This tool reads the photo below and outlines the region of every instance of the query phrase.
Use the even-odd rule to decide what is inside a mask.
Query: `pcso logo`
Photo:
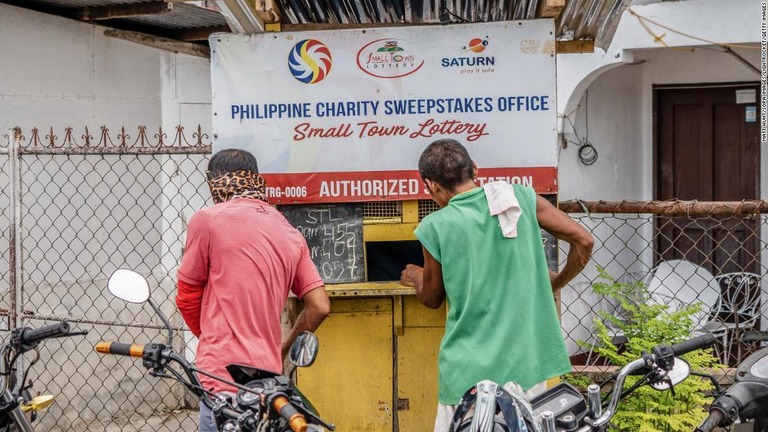
[[[288,65],[292,75],[298,80],[306,84],[313,84],[321,81],[330,73],[332,62],[332,57],[329,48],[318,40],[310,39],[306,39],[296,44],[290,52],[288,58]]]

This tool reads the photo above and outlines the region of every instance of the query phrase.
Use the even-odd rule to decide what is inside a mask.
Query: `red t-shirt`
[[[196,364],[201,369],[227,379],[231,379],[225,368],[228,364],[238,363],[277,373],[282,372],[281,345],[281,313],[290,290],[300,298],[310,290],[323,286],[323,282],[312,260],[305,240],[276,209],[258,199],[237,198],[197,211],[190,220],[187,232],[186,246],[178,273],[178,281],[191,285],[180,290],[177,302],[184,318],[194,331],[199,317],[199,339]],[[200,379],[204,386],[215,391],[235,391],[233,387],[201,375]]]

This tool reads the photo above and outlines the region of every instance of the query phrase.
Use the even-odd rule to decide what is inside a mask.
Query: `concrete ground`
[[[86,426],[79,424],[75,424],[65,429],[54,426],[49,432],[71,432],[75,431],[80,432],[197,432],[197,425],[198,411],[194,410],[185,410],[181,409],[165,412],[158,412],[148,417],[135,416],[129,419],[116,419],[110,423],[105,423],[98,421],[92,422]]]
[[[106,425],[106,428],[89,429],[89,432],[103,431],[106,432],[178,432],[197,431],[197,425],[198,411],[186,410],[174,410],[166,413],[158,413],[148,418],[141,418],[133,419],[130,423]]]

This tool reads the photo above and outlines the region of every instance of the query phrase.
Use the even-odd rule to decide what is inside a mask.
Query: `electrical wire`
[[[722,43],[699,37],[674,29],[643,16],[634,11],[631,6],[627,10],[629,13],[637,18],[641,25],[650,35],[654,37],[654,41],[660,43],[666,47],[670,47],[663,40],[664,35],[658,36],[647,26],[646,22],[650,23],[673,33],[696,40],[708,43],[712,45],[716,45],[725,47],[751,49],[757,50],[761,48],[757,46],[736,44]]]
[[[568,115],[564,116],[565,118],[571,126],[574,135],[575,135],[578,142],[568,141],[579,147],[578,153],[578,157],[581,163],[587,166],[594,164],[598,159],[598,153],[595,147],[589,142],[588,137],[588,90],[585,94],[585,132],[586,134],[584,139],[581,138],[576,130],[576,128],[570,117],[579,107],[578,107]]]
[[[582,141],[577,132],[574,124],[568,115],[564,117],[567,120],[571,127],[573,131],[573,133],[576,137],[577,141],[578,142],[568,141],[575,145],[580,146]]]
[[[587,166],[594,164],[598,159],[598,152],[589,140],[589,133],[588,126],[589,122],[588,109],[588,89],[585,93],[585,137],[579,149],[578,154],[580,162]]]
[[[579,159],[582,164],[589,166],[595,163],[598,159],[598,152],[591,143],[586,142],[580,146],[578,153]]]
[[[589,90],[585,90],[585,141],[588,141],[589,137],[589,133],[588,126],[589,122],[588,109],[588,104]]]

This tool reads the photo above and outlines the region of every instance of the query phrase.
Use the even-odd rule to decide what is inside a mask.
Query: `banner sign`
[[[305,203],[429,199],[417,169],[419,155],[430,142],[448,137],[464,144],[479,167],[478,184],[499,179],[530,185],[540,193],[557,193],[557,151],[555,87],[554,29],[552,20],[524,21],[458,25],[230,35],[211,36],[214,151],[229,148],[247,149],[256,155],[267,184],[271,203]]]

